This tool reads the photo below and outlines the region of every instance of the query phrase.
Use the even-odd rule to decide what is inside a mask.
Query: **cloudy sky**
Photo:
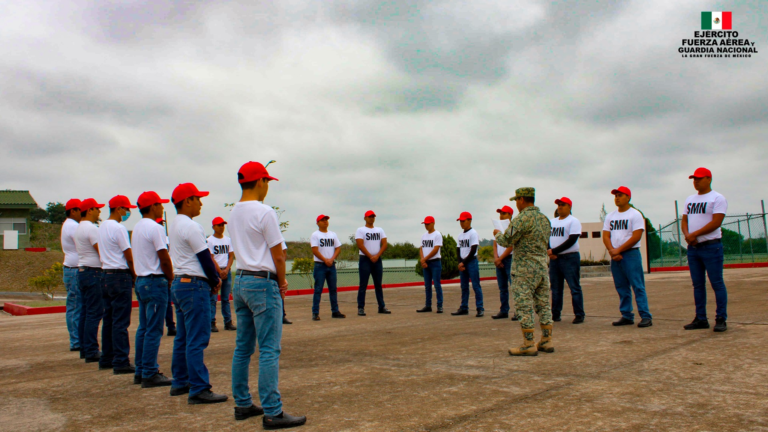
[[[223,204],[240,198],[235,174],[243,162],[276,160],[269,171],[281,180],[272,186],[266,203],[281,207],[291,225],[285,236],[289,241],[310,237],[317,213],[331,214],[331,227],[344,239],[362,224],[364,210],[375,209],[390,241],[419,241],[423,216],[434,215],[441,232],[459,234],[457,217],[460,211],[472,211],[481,237],[490,237],[491,220],[519,186],[536,186],[540,207],[548,214],[554,211],[553,199],[566,195],[574,200],[574,213],[584,222],[597,221],[602,204],[613,209],[611,189],[623,184],[633,189],[633,201],[656,225],[674,219],[674,199],[682,200],[694,190],[687,177],[698,165],[713,169],[716,189],[728,197],[731,212],[757,212],[762,199],[768,199],[764,181],[768,133],[768,1],[679,1],[397,0],[165,1],[28,1],[4,2],[0,16],[0,188],[29,189],[39,204],[89,196],[104,201],[119,193],[134,199],[144,190],[155,190],[167,198],[178,183],[191,182],[210,192],[199,220],[209,233],[213,216],[228,216]],[[756,44],[759,54],[743,59],[686,59],[677,50],[700,27],[700,11],[733,11],[733,28]]]

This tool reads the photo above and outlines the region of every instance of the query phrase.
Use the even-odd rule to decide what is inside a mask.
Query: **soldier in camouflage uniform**
[[[523,346],[509,349],[510,356],[536,356],[538,351],[553,352],[552,333],[553,323],[549,299],[549,284],[547,260],[547,251],[551,227],[549,219],[535,206],[535,188],[529,187],[516,189],[515,196],[509,199],[515,201],[519,212],[518,216],[512,220],[505,232],[495,230],[494,235],[498,245],[505,247],[514,247],[512,268],[513,280],[512,288],[519,320],[521,324],[524,340]],[[543,334],[539,344],[534,344],[534,309],[538,316]]]

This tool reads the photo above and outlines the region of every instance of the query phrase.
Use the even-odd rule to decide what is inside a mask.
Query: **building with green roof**
[[[19,249],[30,247],[30,225],[31,221],[30,216],[31,210],[35,209],[39,206],[29,192],[25,190],[0,190],[0,244],[2,244],[4,231],[18,231]]]

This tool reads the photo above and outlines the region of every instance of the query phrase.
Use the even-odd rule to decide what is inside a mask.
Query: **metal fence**
[[[766,213],[764,212],[754,214],[726,215],[722,225],[722,240],[726,264],[768,262],[768,241],[766,221]],[[687,244],[682,233],[681,217],[662,227],[661,224],[655,232],[649,232],[648,239],[648,245],[651,268],[681,266],[687,266]]]

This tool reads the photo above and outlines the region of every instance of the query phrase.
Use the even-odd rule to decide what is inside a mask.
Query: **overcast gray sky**
[[[420,241],[422,217],[433,214],[442,233],[459,234],[458,213],[470,210],[482,237],[490,238],[491,220],[519,186],[534,186],[541,209],[551,215],[555,198],[568,195],[581,222],[597,221],[602,203],[613,209],[611,189],[624,184],[633,190],[633,203],[657,224],[674,219],[674,199],[683,200],[694,191],[687,177],[700,165],[713,170],[715,189],[727,196],[730,212],[756,212],[767,195],[764,181],[768,131],[768,1],[541,1],[531,0],[415,1],[317,0],[173,2],[164,0],[51,2],[30,0],[3,3],[0,17],[0,188],[29,189],[39,204],[93,196],[103,202],[120,193],[134,200],[145,190],[155,190],[167,198],[178,183],[191,182],[210,192],[199,221],[209,233],[211,218],[228,215],[223,203],[239,200],[236,172],[243,162],[277,160],[268,170],[281,181],[272,184],[266,203],[284,208],[283,219],[291,221],[286,240],[309,239],[317,213],[331,215],[331,227],[344,239],[362,224],[363,211],[374,209],[391,242]],[[700,27],[700,12],[733,11],[733,29],[755,43],[760,53],[744,59],[684,59],[676,49]],[[130,229],[139,219],[138,211],[127,224]],[[176,213],[168,204],[169,220]]]

